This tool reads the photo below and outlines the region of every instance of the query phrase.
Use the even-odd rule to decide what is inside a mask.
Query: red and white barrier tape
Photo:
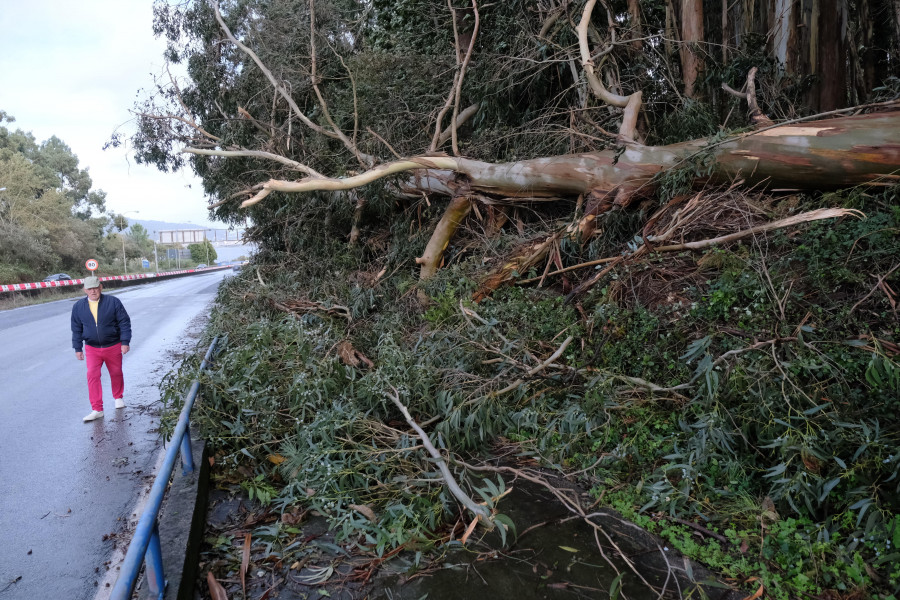
[[[50,282],[39,282],[16,284],[0,284],[0,292],[19,291],[83,285],[84,279],[67,280]],[[100,277],[101,283],[105,281],[149,279],[166,276],[217,270],[227,268],[229,266],[224,266],[197,270],[197,269],[180,270],[165,272],[145,274],[123,275]]]

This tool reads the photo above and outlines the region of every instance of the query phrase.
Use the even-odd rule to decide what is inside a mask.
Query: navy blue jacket
[[[130,318],[121,301],[114,296],[106,295],[101,293],[98,306],[98,316],[96,324],[90,309],[87,296],[78,300],[73,307],[71,317],[72,345],[76,352],[81,352],[83,348],[83,342],[91,346],[100,348],[114,345],[120,342],[124,345],[130,345],[131,335],[131,325]]]

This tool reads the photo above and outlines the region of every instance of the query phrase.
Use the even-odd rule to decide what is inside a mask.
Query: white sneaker
[[[103,419],[104,415],[103,411],[92,410],[88,415],[83,418],[83,421],[86,422],[92,421],[98,419]]]
[[[115,400],[115,408],[118,409],[124,408],[126,406],[123,398],[118,398],[116,399]]]

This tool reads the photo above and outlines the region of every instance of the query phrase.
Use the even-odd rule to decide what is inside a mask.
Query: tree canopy
[[[477,2],[454,5],[431,0],[376,2],[318,2],[157,4],[155,29],[169,40],[167,59],[186,66],[188,80],[161,82],[156,93],[137,108],[141,128],[133,140],[137,159],[167,169],[182,166],[187,152],[223,220],[244,218],[240,208],[258,204],[274,192],[332,191],[357,212],[351,239],[370,199],[433,195],[466,198],[446,214],[420,261],[423,279],[434,273],[459,221],[474,203],[495,214],[549,200],[584,201],[584,220],[653,193],[661,183],[671,192],[673,177],[662,183],[663,174],[680,165],[681,188],[698,180],[747,180],[777,188],[832,188],[882,179],[900,167],[890,140],[878,136],[857,140],[855,120],[827,140],[802,126],[772,130],[750,141],[723,128],[771,127],[772,119],[802,121],[811,114],[894,97],[898,24],[888,2],[829,3],[844,19],[837,27],[825,7],[809,12],[803,3],[734,3],[729,6],[686,0],[676,7],[672,2],[496,3],[479,10]],[[789,150],[798,134],[820,144],[823,163],[811,166],[818,179],[798,170]],[[267,199],[267,208],[253,207],[260,239],[267,238],[265,222],[291,200]],[[895,113],[869,127],[881,136],[898,126]],[[585,239],[593,233],[593,224],[583,220],[575,231]],[[845,153],[844,165],[830,163],[829,152]],[[577,153],[589,155],[595,162],[586,165]]]
[[[0,193],[0,280],[12,281],[41,279],[51,271],[80,269],[86,257],[100,257],[100,244],[108,220],[105,214],[105,192],[95,189],[87,169],[80,167],[78,159],[63,141],[54,136],[40,144],[31,133],[10,129],[2,123],[12,123],[14,118],[0,111],[0,187],[7,188]]]

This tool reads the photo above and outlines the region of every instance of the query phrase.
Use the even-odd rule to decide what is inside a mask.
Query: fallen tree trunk
[[[740,179],[758,188],[774,190],[826,190],[863,184],[889,185],[900,181],[900,110],[799,123],[783,124],[756,130],[713,145],[703,139],[665,146],[646,146],[628,142],[622,152],[609,151],[539,158],[511,163],[494,164],[460,157],[422,156],[382,165],[350,178],[310,176],[298,181],[269,180],[259,193],[241,206],[257,203],[273,191],[290,192],[352,189],[397,173],[414,172],[400,187],[407,193],[436,193],[458,196],[461,189],[481,201],[526,202],[578,196],[585,196],[585,215],[573,231],[586,240],[593,232],[593,217],[615,206],[628,206],[634,199],[654,193],[660,173],[696,160],[708,166],[708,173],[694,174],[698,182],[724,183]],[[437,227],[428,245],[429,255],[422,260],[421,278],[432,276],[456,227]],[[507,280],[514,269],[522,273],[523,263],[513,258],[502,271],[491,275],[484,294]],[[539,243],[529,249],[527,264],[537,264],[552,244]],[[452,202],[442,223],[458,223],[461,205]]]

